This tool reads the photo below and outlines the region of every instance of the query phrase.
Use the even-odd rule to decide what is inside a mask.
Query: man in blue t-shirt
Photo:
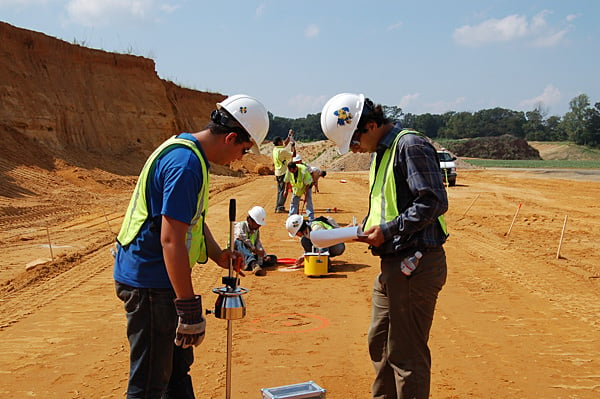
[[[213,163],[225,165],[240,158],[253,147],[260,145],[268,130],[268,114],[263,105],[254,98],[244,95],[234,95],[219,103],[211,115],[211,120],[204,130],[194,133],[183,133],[166,141],[149,157],[140,175],[117,239],[117,251],[115,256],[114,275],[117,296],[123,301],[127,317],[127,333],[130,346],[130,365],[127,398],[194,398],[191,378],[188,373],[193,362],[193,346],[199,345],[204,338],[205,328],[201,297],[195,293],[191,277],[191,268],[198,263],[206,263],[209,258],[219,266],[228,269],[231,260],[235,270],[242,275],[243,259],[241,254],[222,249],[213,237],[204,220],[208,205],[209,166]]]

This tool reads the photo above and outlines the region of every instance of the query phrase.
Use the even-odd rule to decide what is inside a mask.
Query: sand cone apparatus
[[[230,258],[229,269],[229,274],[222,279],[224,286],[211,290],[218,295],[215,305],[215,309],[211,311],[207,309],[207,314],[213,313],[218,318],[227,320],[227,350],[226,373],[226,399],[230,399],[231,395],[231,371],[232,349],[232,326],[231,321],[243,318],[246,313],[246,307],[242,296],[248,292],[247,288],[238,287],[239,278],[237,274],[233,276],[233,262]],[[234,247],[234,242],[233,227],[236,215],[236,206],[235,199],[231,199],[229,207],[230,233],[229,234],[230,239],[229,246],[231,251]]]
[[[329,252],[321,252],[315,251],[315,248],[313,246],[313,252],[304,253],[304,271],[305,275],[310,276],[320,276],[328,274],[329,260]]]

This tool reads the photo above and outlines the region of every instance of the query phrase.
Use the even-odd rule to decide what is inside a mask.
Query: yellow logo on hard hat
[[[344,107],[336,111],[334,111],[334,114],[337,118],[337,125],[342,126],[346,124],[350,124],[352,120],[352,114],[348,111],[350,111],[348,107]]]
[[[240,112],[243,114],[247,113],[247,107],[243,106],[240,106]]]

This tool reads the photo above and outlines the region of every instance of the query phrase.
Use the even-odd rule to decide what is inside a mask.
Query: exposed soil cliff
[[[52,167],[52,157],[61,158],[75,165],[88,166],[99,161],[108,171],[135,174],[140,163],[159,143],[169,136],[180,132],[200,130],[208,121],[208,117],[216,102],[226,97],[221,94],[188,90],[158,77],[153,60],[137,56],[111,53],[75,45],[40,33],[22,29],[0,22],[0,133],[4,144],[0,150],[0,158],[20,163],[35,164],[47,169]],[[101,162],[108,158],[125,163]]]

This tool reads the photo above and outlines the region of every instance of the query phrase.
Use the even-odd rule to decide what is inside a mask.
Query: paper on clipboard
[[[349,226],[351,227],[338,228],[327,230],[322,230],[312,231],[310,234],[310,238],[314,246],[320,248],[325,248],[344,242],[352,241],[360,236],[364,236],[360,226]]]

